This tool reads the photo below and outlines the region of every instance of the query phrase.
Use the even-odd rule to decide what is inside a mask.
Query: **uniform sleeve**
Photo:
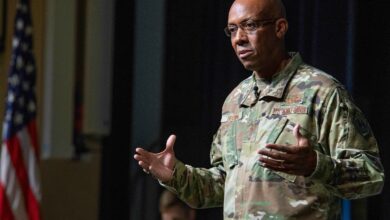
[[[164,183],[160,182],[160,184],[169,190],[177,194],[179,198],[186,202],[190,206],[194,208],[199,208],[222,207],[223,203],[225,178],[226,174],[223,165],[221,150],[220,136],[220,132],[218,131],[214,138],[212,145],[210,154],[212,167],[208,169],[204,168],[195,168],[191,166],[183,164],[183,163],[177,159],[172,181]]]
[[[319,147],[317,153],[317,166],[314,172],[309,178],[314,181],[319,181],[323,184],[333,193],[341,198],[350,199],[355,199],[377,194],[381,193],[384,182],[384,171],[380,160],[377,142],[367,121],[360,110],[353,104],[344,88],[335,88],[329,95],[322,109],[322,115]]]

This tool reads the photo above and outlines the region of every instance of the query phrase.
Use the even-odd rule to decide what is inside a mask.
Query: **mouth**
[[[239,58],[244,59],[251,55],[253,52],[253,51],[249,49],[246,49],[238,51],[238,54]]]

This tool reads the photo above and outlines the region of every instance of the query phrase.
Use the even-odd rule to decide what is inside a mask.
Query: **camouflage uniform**
[[[291,54],[292,58],[289,64],[269,81],[256,78],[254,74],[239,84],[226,99],[222,111],[221,125],[214,138],[210,155],[212,168],[195,168],[177,161],[175,168],[173,180],[162,185],[175,192],[190,205],[197,208],[224,206],[224,219],[336,219],[340,217],[340,198],[355,199],[377,194],[382,190],[384,178],[383,168],[380,161],[377,143],[367,122],[361,112],[352,102],[346,91],[341,84],[329,75],[302,62],[300,54]],[[270,170],[261,166],[257,151],[268,143],[295,145],[296,139],[291,131],[297,122],[301,125],[300,132],[309,139],[317,154],[317,166],[310,177],[296,176]],[[258,102],[254,94],[254,88],[257,83],[260,93]]]

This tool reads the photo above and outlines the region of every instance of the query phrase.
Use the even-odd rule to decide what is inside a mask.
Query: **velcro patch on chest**
[[[307,106],[301,105],[296,105],[292,106],[282,106],[273,108],[272,113],[273,114],[280,115],[297,114],[307,114],[309,113],[309,109]]]

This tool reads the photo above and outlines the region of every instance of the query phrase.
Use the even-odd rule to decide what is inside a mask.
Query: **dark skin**
[[[138,163],[143,169],[147,173],[152,175],[159,180],[165,182],[172,180],[174,166],[176,161],[175,154],[173,149],[176,138],[176,135],[170,135],[166,143],[165,150],[159,153],[155,153],[149,152],[141,148],[136,148],[136,153],[134,157],[138,162]]]
[[[284,37],[288,28],[288,23],[285,18],[283,6],[279,0],[236,0],[232,5],[229,12],[228,25],[237,25],[248,20],[276,19],[275,24],[260,27],[253,33],[249,34],[239,28],[235,35],[231,37],[231,44],[238,58],[245,68],[254,72],[256,77],[269,79],[288,64],[289,58],[285,50],[284,43]],[[258,152],[260,155],[259,161],[263,166],[273,170],[287,173],[297,175],[309,176],[315,169],[316,165],[316,153],[310,145],[309,141],[299,133],[299,124],[294,129],[294,134],[297,139],[297,144],[292,146],[272,144],[268,144]],[[173,175],[173,171],[176,160],[175,154],[173,149],[176,136],[172,135],[168,138],[165,150],[159,153],[155,153],[149,152],[141,148],[137,148],[134,157],[145,172],[152,174],[153,176],[163,182],[170,181]]]
[[[233,4],[229,12],[228,25],[238,26],[241,23],[248,21],[255,21],[267,19],[277,19],[274,24],[261,27],[254,33],[247,33],[240,28],[238,30],[236,34],[231,36],[231,44],[238,58],[245,68],[252,71],[260,78],[270,78],[277,72],[284,68],[284,66],[289,62],[289,57],[285,51],[284,44],[284,36],[288,28],[288,23],[276,1],[268,0],[236,0]]]
[[[313,172],[316,166],[316,154],[310,145],[308,139],[302,136],[299,131],[300,126],[296,125],[293,132],[295,137],[296,137],[297,141],[295,146],[287,145],[271,144],[267,144],[264,148],[259,150],[258,153],[261,155],[259,159],[263,166],[276,171],[279,171],[295,175],[308,176]]]

